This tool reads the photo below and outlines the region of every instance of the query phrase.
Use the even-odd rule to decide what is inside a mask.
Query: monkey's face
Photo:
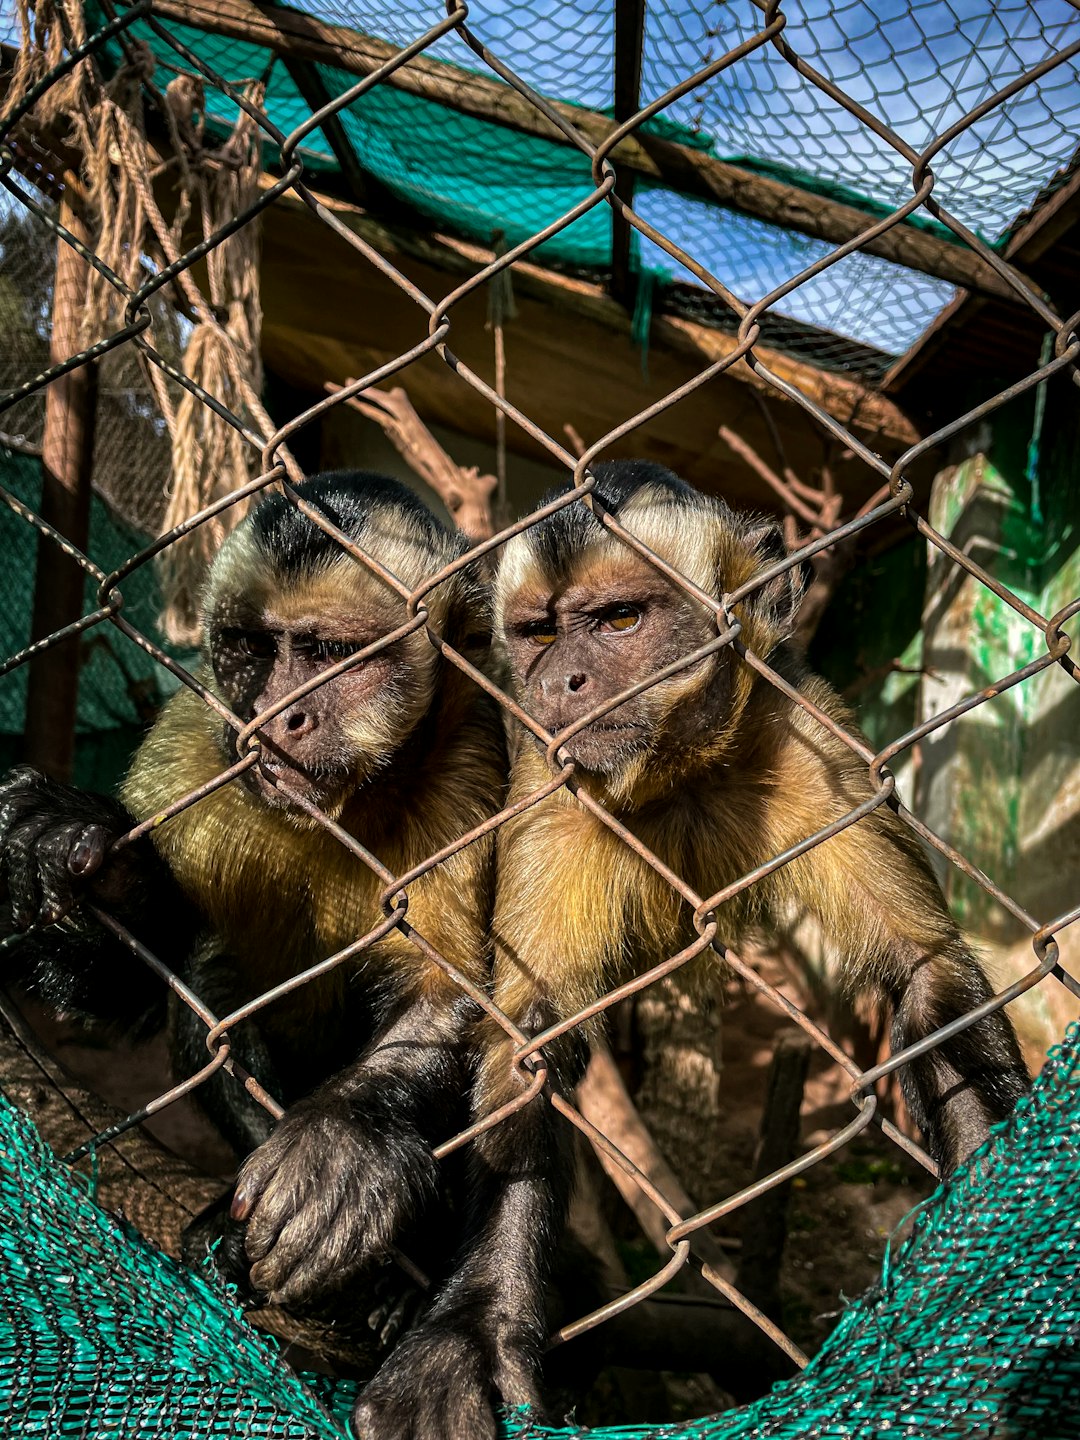
[[[519,700],[532,716],[553,733],[574,725],[624,692],[691,653],[717,631],[706,611],[639,558],[613,545],[600,554],[591,546],[560,581],[543,583],[537,574],[506,598],[501,615],[501,638]],[[566,742],[566,749],[583,768],[611,776],[644,751],[679,742],[683,732],[696,729],[703,716],[690,702],[715,675],[716,662],[705,661],[658,683],[590,720]]]
[[[249,721],[286,701],[290,702],[259,725],[259,762],[245,777],[245,783],[271,807],[289,807],[297,797],[315,804],[335,819],[356,787],[387,765],[428,708],[434,688],[437,656],[422,632],[393,643],[293,699],[295,693],[350,656],[379,640],[406,620],[404,604],[391,594],[375,594],[375,582],[366,582],[347,558],[327,571],[291,585],[248,586],[239,595],[220,595],[213,611],[209,631],[210,660],[223,699],[242,720]],[[235,734],[227,726],[222,737],[228,753],[234,748]]]
[[[553,733],[583,723],[564,745],[580,765],[601,775],[614,797],[645,796],[647,770],[659,786],[671,772],[717,763],[732,751],[753,681],[750,669],[736,664],[730,647],[719,646],[707,657],[650,684],[652,677],[691,655],[718,635],[715,611],[694,598],[607,529],[584,505],[571,503],[507,542],[495,581],[496,638],[511,671],[516,696],[530,714]],[[786,554],[777,525],[734,513],[721,500],[700,495],[668,472],[646,462],[612,462],[596,467],[597,493],[607,511],[662,560],[707,596],[734,591]],[[790,634],[799,592],[798,577],[785,570],[735,607],[743,644],[765,658]],[[646,687],[600,715],[594,713],[638,685]],[[653,768],[645,763],[652,755],[664,760]]]

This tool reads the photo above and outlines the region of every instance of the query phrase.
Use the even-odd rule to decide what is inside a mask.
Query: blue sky
[[[785,35],[792,48],[919,150],[978,102],[1037,62],[1080,37],[1080,14],[1065,0],[877,0],[789,0]],[[720,156],[778,163],[845,185],[872,199],[895,206],[911,193],[909,166],[889,145],[796,72],[773,47],[767,44],[668,108],[666,115],[701,135]],[[1066,63],[958,137],[934,163],[939,198],[957,217],[993,241],[1073,152],[1080,129],[1080,79],[1076,60]],[[611,103],[613,0],[525,0],[511,8],[504,0],[481,0],[470,6],[469,26],[518,74],[547,94],[602,109]],[[853,256],[779,302],[780,311],[897,353],[909,345],[952,294],[946,285],[864,256]],[[637,202],[640,213],[704,263],[744,300],[755,300],[827,252],[827,247],[668,193],[641,191]],[[674,83],[760,31],[761,13],[749,0],[666,0],[647,8],[642,100],[658,97]],[[402,45],[420,36],[446,14],[439,0],[325,0],[303,8]],[[479,70],[482,65],[457,34],[440,40],[430,53]],[[643,261],[677,273],[670,258],[644,242]],[[0,34],[14,35],[13,0],[0,0]]]
[[[1080,36],[1080,14],[1065,0],[910,0],[803,0],[785,4],[787,42],[805,59],[919,150],[1000,86]],[[896,205],[911,194],[910,167],[889,145],[800,75],[770,46],[764,46],[664,112],[708,138],[719,156],[774,161],[847,185],[875,200]],[[1031,86],[957,138],[935,162],[936,193],[953,214],[990,240],[996,239],[1073,152],[1080,129],[1080,80],[1074,59]],[[532,0],[510,7],[498,0],[470,4],[469,26],[516,72],[545,93],[600,109],[610,104],[613,34],[611,0]],[[905,349],[953,293],[948,285],[856,255],[780,302],[781,311],[895,352]],[[826,247],[722,214],[702,204],[653,192],[640,197],[640,212],[703,262],[745,300],[754,300],[825,253]],[[760,30],[760,11],[748,0],[726,0],[710,4],[675,0],[648,6],[642,96],[647,101]],[[390,7],[364,0],[329,0],[316,13],[404,44],[419,35],[443,13],[439,5],[402,0]],[[450,34],[431,52],[461,64],[481,66],[459,37]],[[672,261],[645,242],[643,259],[674,272]]]

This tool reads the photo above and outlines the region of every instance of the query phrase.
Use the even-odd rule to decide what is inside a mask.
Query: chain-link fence
[[[467,6],[327,6],[326,17],[390,42],[338,72],[316,62],[330,38],[314,31],[301,67],[284,65],[262,8],[174,3],[70,7],[88,21],[22,77],[22,92],[4,124],[2,245],[32,231],[34,264],[5,274],[4,305],[21,305],[24,347],[6,351],[1,426],[32,451],[42,444],[41,398],[49,386],[90,366],[102,371],[99,390],[116,389],[115,425],[135,425],[143,446],[122,495],[146,498],[138,477],[164,442],[157,419],[135,413],[131,397],[160,392],[126,378],[134,357],[162,378],[174,405],[212,410],[246,452],[246,474],[227,470],[209,502],[121,561],[91,547],[78,553],[12,486],[0,493],[21,524],[74,557],[95,590],[94,607],[21,648],[2,667],[18,669],[71,636],[120,636],[212,706],[235,735],[236,762],[123,837],[121,847],[198,806],[259,764],[258,731],[318,685],[300,686],[255,717],[232,714],[132,616],[129,591],[156,557],[260,491],[274,489],[396,596],[401,622],[349,660],[357,666],[403,636],[425,633],[443,663],[491,695],[510,725],[544,746],[552,776],[401,875],[314,807],[309,812],[379,883],[380,913],[339,953],[321,958],[318,973],[358,965],[391,929],[427,965],[448,977],[508,1036],[521,1096],[511,1107],[553,1105],[663,1215],[670,1260],[622,1296],[559,1332],[566,1340],[651,1297],[693,1260],[710,1226],[820,1162],[875,1123],[929,1167],[919,1147],[880,1116],[882,1080],[977,1019],[972,1013],[879,1064],[857,1064],[815,1019],[725,943],[723,904],[887,806],[939,857],[1030,935],[1030,964],[993,999],[994,1011],[1037,986],[1080,988],[1059,963],[1058,937],[1080,918],[1080,902],[1055,915],[1031,910],[898,799],[890,764],[1053,669],[1080,681],[1065,627],[1080,612],[1080,596],[1046,613],[948,537],[917,502],[912,477],[922,461],[1019,397],[1076,381],[1077,323],[1004,258],[1018,212],[1068,181],[1075,141],[1077,18],[1069,5],[988,8],[965,32],[935,2],[899,7],[893,19],[858,4],[822,8],[796,22],[778,2],[648,12],[640,91],[629,113],[599,132],[545,93],[603,109],[617,42],[611,9],[580,5],[572,14],[585,40],[569,39],[570,11],[476,17]],[[569,506],[587,508],[614,537],[715,618],[714,648],[730,646],[758,685],[773,687],[837,738],[870,778],[872,798],[841,816],[818,815],[819,828],[712,896],[697,893],[621,819],[577,786],[572,733],[551,734],[432,624],[433,595],[480,559],[494,561],[510,539]],[[793,1021],[851,1080],[852,1120],[782,1168],[684,1215],[567,1097],[548,1087],[542,1048],[709,950]],[[630,849],[691,911],[697,938],[681,952],[534,1037],[408,921],[408,889],[566,788],[598,825]],[[928,544],[933,565],[997,600],[1021,634],[1023,662],[956,696],[875,750],[793,686],[740,638],[739,606],[842,540],[905,524]],[[864,470],[875,500],[725,594],[707,594],[651,550],[600,500],[591,467],[652,419],[741,366],[844,448]],[[417,582],[404,584],[304,499],[303,469],[295,462],[305,432],[377,383],[409,379],[411,366],[442,362],[464,393],[472,391],[528,436],[574,487],[540,514],[525,515]],[[611,269],[613,228],[632,236],[639,268],[662,263],[673,275],[694,277],[687,308],[710,312],[735,343],[645,410],[631,413],[577,453],[454,351],[456,318],[467,301],[531,257],[590,275]],[[414,305],[417,341],[274,428],[175,362],[192,304],[182,285],[239,233],[275,225],[275,205],[287,196],[302,203],[352,259]],[[268,169],[253,193],[233,212],[206,209],[175,231],[176,253],[148,243],[143,254],[103,257],[33,185],[24,132],[40,100],[81,74],[92,100],[107,82],[145,87],[147,103],[183,131],[178,108],[161,102],[166,83],[198,86],[199,99],[185,113],[223,144],[239,114],[246,117]],[[778,316],[839,332],[804,341],[800,354],[876,376],[921,332],[940,305],[962,284],[960,261],[936,263],[936,274],[898,269],[887,245],[912,234],[927,235],[969,268],[972,289],[1009,299],[1048,337],[1041,362],[1005,388],[961,397],[934,428],[887,462],[847,423],[762,357]],[[835,194],[859,198],[861,220],[844,243],[768,225],[761,215],[717,211],[700,197],[667,187],[654,177],[629,191],[621,185],[620,155],[669,120],[683,155],[703,131],[716,150],[750,161],[748,172],[787,183],[827,157]],[[427,293],[349,226],[312,189],[341,156],[341,133],[362,159],[368,178],[419,215],[466,236],[505,232],[509,246],[444,293]],[[230,1038],[284,994],[304,988],[308,973],[289,978],[229,1015],[218,1013],[136,938],[107,921],[204,1026],[210,1060],[133,1120],[224,1073],[275,1115],[284,1113],[237,1061]],[[48,360],[41,281],[53,235],[91,268],[108,297],[100,327],[68,358]],[[473,72],[517,117],[509,130],[454,111],[423,112],[429,75],[415,61],[449,59]],[[803,1358],[782,1331],[712,1267],[705,1276],[797,1362]],[[506,1120],[506,1106],[437,1147],[440,1160]],[[522,106],[560,140],[556,164],[519,113]],[[459,172],[430,198],[423,177],[455,161]],[[61,129],[51,131],[78,170],[78,148]],[[600,719],[622,702],[617,695],[597,712]]]

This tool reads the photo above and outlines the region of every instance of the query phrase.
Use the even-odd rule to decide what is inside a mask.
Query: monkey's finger
[[[344,1247],[338,1238],[347,1227],[342,1224],[337,1208],[329,1213],[324,1206],[309,1204],[284,1225],[273,1248],[250,1270],[252,1283],[270,1293],[276,1303],[293,1303],[329,1286],[341,1278]]]
[[[42,906],[42,899],[36,857],[36,842],[45,828],[43,823],[20,826],[10,838],[6,853],[8,886],[13,920],[21,928],[28,928],[37,918]]]
[[[253,1262],[261,1259],[278,1243],[283,1230],[293,1218],[310,1208],[316,1214],[322,1207],[314,1191],[315,1176],[302,1171],[299,1167],[285,1164],[270,1177],[249,1212],[245,1235],[245,1243],[248,1256]]]
[[[81,878],[88,878],[98,871],[106,855],[110,838],[104,827],[98,824],[88,824],[75,836],[67,855],[67,868],[72,875]]]
[[[271,1138],[250,1155],[242,1164],[237,1177],[230,1213],[231,1219],[242,1222],[249,1218],[268,1184],[285,1162],[292,1147],[291,1137],[280,1128]]]
[[[355,1223],[354,1217],[358,1214],[356,1199],[342,1192],[333,1214],[328,1214],[324,1206],[314,1218],[311,1230],[315,1242],[296,1262],[290,1273],[278,1283],[275,1294],[280,1303],[289,1304],[337,1288],[365,1267],[370,1257],[370,1247],[365,1244],[367,1237],[363,1226]],[[293,1239],[287,1226],[282,1244],[275,1248],[272,1258],[276,1258],[280,1249],[284,1260]]]
[[[76,897],[68,862],[74,841],[78,833],[74,826],[49,827],[40,835],[34,847],[34,861],[40,893],[38,920],[44,923],[56,920],[71,907]]]
[[[381,1348],[389,1349],[397,1338],[407,1327],[422,1297],[422,1293],[416,1287],[410,1287],[400,1293],[395,1301],[381,1307],[369,1317],[368,1324],[374,1332]]]
[[[313,1206],[308,1206],[275,1225],[275,1238],[267,1245],[259,1245],[260,1255],[253,1261],[251,1272],[252,1282],[269,1292],[277,1292],[288,1277],[317,1244],[319,1239],[319,1217]],[[252,1257],[252,1247],[248,1245],[248,1255]]]
[[[0,784],[0,838],[6,836],[7,829],[28,809],[35,808],[40,804],[46,784],[43,776],[30,766],[20,766],[10,771]]]

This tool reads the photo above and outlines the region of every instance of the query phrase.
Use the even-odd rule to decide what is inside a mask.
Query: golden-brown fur
[[[693,904],[578,799],[583,793],[623,824],[704,902],[845,815],[875,794],[866,766],[839,740],[726,646],[620,700],[717,637],[717,612],[670,582],[577,502],[508,541],[495,582],[496,638],[515,699],[575,763],[572,781],[499,828],[495,900],[495,1002],[527,1036],[571,1019],[632,973],[660,965],[694,940]],[[543,1321],[542,1288],[568,1198],[566,1128],[540,1098],[477,1137],[474,1190],[487,1201],[457,1275],[360,1406],[391,1440],[413,1435],[403,1399],[406,1370],[432,1396],[467,1364],[510,1404],[535,1401]],[[885,805],[759,880],[717,909],[718,941],[736,942],[793,900],[815,912],[843,958],[849,984],[882,989],[895,1008],[895,1044],[905,1046],[989,999],[989,986],[950,918],[919,844]],[[825,682],[806,673],[789,647],[800,586],[790,569],[764,577],[786,555],[778,527],[730,511],[653,464],[626,462],[595,467],[595,502],[708,596],[731,595],[760,574],[763,583],[733,608],[742,643],[849,731],[853,720]],[[943,1167],[952,1168],[1009,1108],[1025,1082],[1019,1053],[1005,1016],[995,1012],[905,1068],[909,1101]],[[490,1021],[474,1099],[477,1117],[489,1115],[521,1094],[522,1078],[512,1070],[513,1040]],[[511,721],[511,802],[521,802],[551,778],[543,745]],[[549,1084],[565,1089],[581,1072],[584,1026],[544,1045]]]
[[[430,1222],[417,1236],[435,1268],[447,1266],[452,1245],[433,1148],[466,1120],[476,1004],[436,960],[439,956],[475,987],[489,980],[493,841],[479,839],[408,882],[405,920],[388,929],[387,882],[421,867],[499,810],[507,782],[502,728],[489,698],[441,655],[433,634],[483,665],[491,632],[487,591],[474,566],[461,565],[423,600],[422,622],[387,645],[379,642],[411,622],[405,594],[463,557],[468,546],[395,481],[361,472],[339,472],[307,481],[302,499],[398,583],[364,565],[282,495],[264,497],[223,546],[205,586],[203,683],[242,727],[255,726],[255,765],[219,784],[242,754],[236,726],[187,687],[172,696],[134,759],[117,804],[19,771],[2,786],[0,828],[6,841],[5,897],[33,895],[42,921],[69,910],[72,918],[27,949],[30,980],[52,998],[131,1027],[163,1011],[166,988],[78,904],[86,890],[221,1018],[338,955],[340,963],[228,1026],[229,1055],[287,1107],[278,1125],[233,1077],[218,1069],[197,1089],[197,1098],[245,1160],[229,1217],[227,1200],[188,1232],[196,1259],[210,1246],[232,1279],[289,1304],[333,1303],[380,1265],[402,1228]],[[170,1025],[174,1066],[184,1078],[206,1067],[206,1025],[190,1006],[175,1004]],[[138,842],[109,854],[113,840],[203,790]],[[352,951],[377,928],[387,933]]]

